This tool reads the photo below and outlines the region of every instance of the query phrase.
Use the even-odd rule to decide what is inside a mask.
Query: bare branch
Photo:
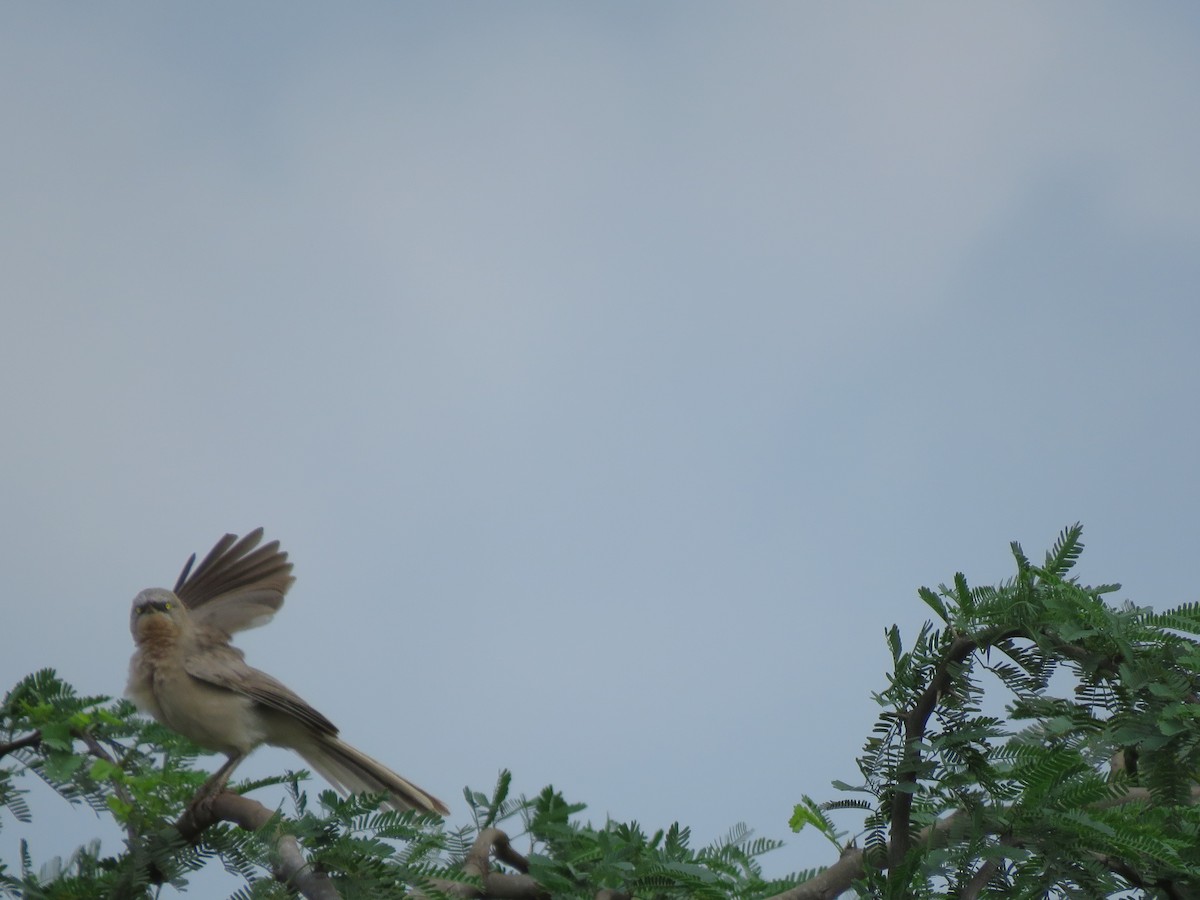
[[[513,848],[507,835],[501,831],[502,844],[499,840],[495,845],[495,855],[497,860],[511,866],[521,873],[527,873],[529,869],[529,860]]]
[[[842,851],[839,861],[807,881],[773,897],[769,900],[833,900],[849,889],[853,882],[862,878],[865,874],[865,855],[862,849],[855,847],[848,847]]]

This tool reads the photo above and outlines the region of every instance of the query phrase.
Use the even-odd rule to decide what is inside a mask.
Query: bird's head
[[[142,591],[134,598],[131,611],[130,628],[135,641],[139,644],[158,638],[169,638],[177,636],[188,628],[189,620],[187,609],[174,593],[162,588],[150,588]]]

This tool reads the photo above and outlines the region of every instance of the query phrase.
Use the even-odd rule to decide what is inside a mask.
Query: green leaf
[[[95,759],[89,769],[89,773],[90,777],[97,781],[118,780],[123,780],[124,773],[121,767],[104,759]]]
[[[809,796],[803,796],[801,803],[795,805],[789,824],[793,831],[798,833],[806,826],[811,825],[815,828],[840,850],[840,845],[837,834],[830,821],[817,804]]]
[[[957,601],[960,608],[968,614],[973,611],[974,605],[974,599],[967,582],[964,573],[958,572],[954,575],[955,592]]]
[[[128,820],[130,814],[133,810],[133,807],[115,795],[111,794],[106,797],[106,804],[120,822],[124,822]]]
[[[894,625],[886,631],[886,635],[894,663],[899,661],[903,651],[899,630],[897,626]]]
[[[1162,698],[1176,698],[1182,695],[1177,688],[1170,685],[1159,683],[1150,683],[1147,687],[1150,693]]]
[[[73,748],[73,741],[69,725],[65,722],[47,722],[40,727],[42,744],[49,748],[70,752]]]
[[[1082,527],[1079,523],[1075,524],[1064,529],[1051,549],[1047,554],[1045,563],[1043,567],[1047,572],[1059,577],[1065,575],[1075,564],[1081,554],[1084,547],[1080,539],[1082,534]]]
[[[67,753],[51,752],[45,757],[45,773],[52,781],[65,782],[69,780],[82,768],[86,761],[85,757]]]
[[[1062,735],[1071,733],[1077,729],[1077,725],[1075,721],[1069,717],[1065,716],[1058,716],[1045,721],[1044,728],[1047,733],[1053,735]]]
[[[852,785],[840,780],[834,779],[831,783],[834,788],[840,791],[851,792],[864,792],[869,793],[870,789],[863,785]]]
[[[918,593],[921,599],[944,621],[950,623],[950,616],[941,598],[933,591],[927,587],[918,588]]]

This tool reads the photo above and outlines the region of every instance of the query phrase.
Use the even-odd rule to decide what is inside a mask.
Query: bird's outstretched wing
[[[240,651],[225,644],[213,644],[204,647],[202,651],[189,653],[183,660],[184,670],[192,677],[216,686],[238,693],[301,722],[313,731],[329,735],[337,735],[338,729],[333,723],[289,688],[271,676],[246,664]]]
[[[279,541],[273,541],[258,547],[264,532],[260,526],[239,539],[235,534],[225,534],[194,570],[195,553],[187,560],[173,591],[190,611],[197,624],[210,627],[227,634],[265,624],[282,605],[284,596],[294,580],[287,553],[279,550]]]

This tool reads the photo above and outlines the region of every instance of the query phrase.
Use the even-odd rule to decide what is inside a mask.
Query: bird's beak
[[[150,612],[168,612],[172,604],[168,601],[151,601],[137,607],[137,614],[139,617]]]

